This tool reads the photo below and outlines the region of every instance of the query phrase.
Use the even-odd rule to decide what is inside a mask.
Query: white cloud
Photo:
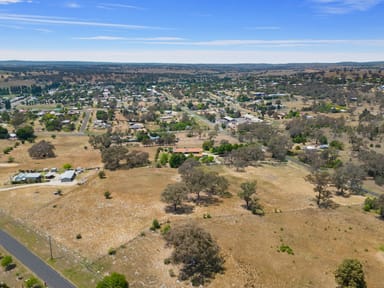
[[[0,24],[0,27],[10,29],[14,29],[19,30],[24,29],[24,27],[15,25],[6,25]]]
[[[371,61],[384,61],[384,52],[361,52],[357,53],[351,52],[326,52],[300,51],[257,51],[259,50],[245,51],[239,50],[233,51],[211,50],[170,50],[166,51],[162,50],[120,51],[115,50],[91,51],[74,51],[66,50],[60,51],[42,50],[34,51],[30,50],[0,50],[0,60],[30,60],[53,61],[57,60],[64,61],[88,61],[111,62],[136,62],[151,63],[230,63],[269,63],[273,64],[284,63],[330,63],[348,61],[364,62]]]
[[[65,7],[69,8],[78,9],[76,8],[81,8],[80,4],[79,4],[75,2],[69,2],[65,4]]]
[[[3,5],[12,4],[24,2],[25,1],[19,0],[0,0],[0,5]]]
[[[384,0],[311,0],[315,5],[318,10],[322,13],[329,14],[345,14],[350,13],[356,11],[366,11],[372,8],[382,2]]]
[[[142,7],[130,5],[117,3],[100,3],[95,7],[102,9],[107,9],[109,10],[122,8],[129,9],[135,9],[139,10],[143,9]]]
[[[140,37],[132,38],[128,37],[112,36],[91,36],[89,37],[75,37],[72,39],[79,40],[98,40],[105,41],[137,41],[142,42],[151,41],[181,41],[185,40],[184,38],[174,37]]]
[[[104,27],[125,29],[136,30],[146,30],[150,29],[155,30],[164,30],[165,28],[149,26],[114,23],[98,22],[88,21],[74,20],[66,18],[54,17],[41,16],[35,15],[8,14],[0,14],[0,20],[6,20],[20,22],[30,23],[51,24],[66,25],[81,26],[85,26]]]
[[[270,47],[274,48],[285,47],[304,47],[325,46],[329,47],[340,46],[363,46],[384,47],[384,39],[299,39],[277,40],[244,39],[229,39],[221,40],[199,41],[189,41],[184,38],[176,37],[135,37],[107,36],[103,35],[100,36],[75,37],[71,39],[77,40],[120,41],[124,41],[139,42],[144,44],[170,45],[176,46],[203,47],[261,47]]]
[[[295,40],[263,40],[247,39],[243,40],[235,39],[227,39],[225,40],[197,41],[178,41],[172,42],[164,40],[158,40],[155,44],[168,45],[197,46],[226,47],[235,46],[268,47],[296,47],[319,46],[350,45],[359,46],[357,45],[366,46],[384,46],[384,40],[378,39],[364,39],[360,40],[340,39],[334,39],[330,40],[326,39],[319,39],[315,40],[311,39]]]
[[[35,28],[37,29],[32,29],[39,32],[48,33],[52,33],[53,31],[49,29],[41,28]]]

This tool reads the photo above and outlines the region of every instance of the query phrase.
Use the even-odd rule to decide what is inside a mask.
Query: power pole
[[[51,236],[48,236],[49,240],[50,254],[50,259],[53,260],[52,245],[51,240]]]

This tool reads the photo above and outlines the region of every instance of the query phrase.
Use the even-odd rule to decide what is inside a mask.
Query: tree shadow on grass
[[[5,271],[10,271],[14,269],[15,267],[16,269],[16,264],[14,263],[12,263],[10,264],[5,267]]]
[[[209,206],[216,206],[220,205],[223,201],[223,200],[217,197],[207,196],[203,195],[202,197],[201,195],[199,200],[194,200],[197,206],[198,205],[206,207]]]
[[[324,200],[321,204],[320,202],[319,208],[326,209],[335,209],[339,207],[340,205],[333,201],[329,199],[325,201]]]
[[[185,204],[180,207],[179,207],[175,210],[173,206],[166,206],[164,210],[165,210],[166,214],[167,213],[178,215],[187,214],[192,214],[194,210],[195,207],[192,205]]]

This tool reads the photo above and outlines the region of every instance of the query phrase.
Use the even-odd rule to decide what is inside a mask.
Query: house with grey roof
[[[59,178],[61,182],[72,182],[76,176],[75,170],[66,170],[65,172],[61,174]]]

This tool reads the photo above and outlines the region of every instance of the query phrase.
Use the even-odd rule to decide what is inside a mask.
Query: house
[[[136,130],[145,128],[143,127],[145,126],[141,123],[135,123],[131,125],[130,128]]]
[[[66,171],[60,175],[60,181],[63,182],[72,182],[74,179],[76,175],[75,170],[68,170]]]
[[[201,148],[174,148],[173,151],[173,153],[182,153],[187,156],[191,154],[195,156],[202,156],[203,149]]]
[[[42,174],[40,173],[26,173],[22,172],[12,177],[12,183],[16,184],[23,183],[37,183],[41,182],[42,178]]]
[[[229,116],[226,116],[222,118],[228,122],[233,122],[235,119]]]

